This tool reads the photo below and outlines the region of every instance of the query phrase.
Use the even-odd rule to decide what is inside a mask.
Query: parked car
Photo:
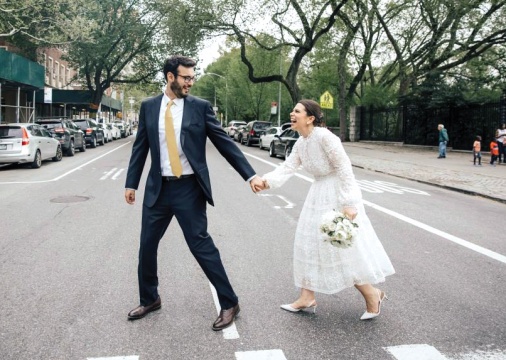
[[[107,124],[103,123],[98,123],[98,126],[102,129],[104,133],[105,143],[109,143],[108,142],[113,140],[112,136],[112,132],[111,131],[107,126]]]
[[[271,122],[254,120],[248,123],[245,128],[241,130],[242,135],[241,136],[241,144],[245,144],[246,146],[250,146],[254,144],[258,144],[260,136],[264,134],[266,129],[272,126]]]
[[[287,122],[282,124],[281,125],[281,130],[285,130],[289,128],[291,128],[291,122]]]
[[[113,123],[109,123],[105,125],[107,126],[107,127],[111,132],[111,133],[113,140],[116,140],[121,138],[121,133],[118,127]]]
[[[61,161],[62,157],[62,148],[60,142],[53,137],[50,132],[38,124],[28,123],[14,123],[12,124],[4,124],[0,125],[0,163],[4,164],[9,163],[19,163],[30,164],[32,168],[40,168],[43,160],[51,159],[54,161]]]
[[[247,124],[245,121],[233,120],[228,123],[228,124],[224,129],[224,130],[230,137],[234,137],[234,133],[235,133],[238,127],[238,126]]]
[[[75,119],[74,122],[84,131],[86,143],[89,144],[93,149],[98,145],[96,144],[104,145],[105,141],[105,137],[103,129],[98,125],[98,123],[91,119]]]
[[[242,125],[239,125],[234,131],[233,137],[234,141],[236,141],[240,143],[241,141],[242,134],[242,130],[246,127],[246,124]]]
[[[290,129],[287,129],[280,134],[275,136],[269,147],[269,153],[270,157],[282,156],[286,159],[290,154],[292,150],[293,146],[299,137],[299,133],[294,130]]]
[[[123,138],[130,136],[131,132],[130,126],[129,126],[128,122],[124,121],[115,121],[114,123],[118,128],[120,131],[122,139]]]
[[[68,119],[51,118],[39,119],[34,122],[40,125],[46,129],[52,134],[54,138],[60,142],[63,152],[68,156],[74,156],[76,148],[81,152],[86,151],[86,143],[83,131],[72,121]]]
[[[274,126],[276,127],[271,127],[266,129],[264,134],[260,136],[259,143],[259,148],[262,149],[269,149],[270,145],[270,144],[274,138],[275,135],[280,135],[282,131],[281,127]]]

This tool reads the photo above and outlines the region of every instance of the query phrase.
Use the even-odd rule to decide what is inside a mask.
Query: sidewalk
[[[494,167],[489,164],[491,157],[487,154],[482,154],[482,166],[473,166],[473,156],[471,152],[448,151],[446,159],[437,159],[438,153],[437,147],[425,147],[361,141],[363,142],[349,142],[343,143],[344,147],[354,166],[391,175],[470,194],[479,196],[506,203],[506,164],[501,164]]]

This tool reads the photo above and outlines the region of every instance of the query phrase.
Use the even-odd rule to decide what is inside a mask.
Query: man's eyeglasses
[[[186,83],[195,82],[195,76],[191,77],[192,76],[183,76],[178,74],[177,76],[183,78],[184,82]]]

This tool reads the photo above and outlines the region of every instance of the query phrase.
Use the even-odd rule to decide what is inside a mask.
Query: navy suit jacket
[[[202,189],[208,203],[214,205],[208,168],[206,160],[206,142],[208,137],[220,153],[241,176],[246,180],[254,176],[255,172],[237,146],[224,131],[216,118],[211,105],[208,101],[188,95],[184,100],[184,106],[180,138],[182,149],[188,160]],[[133,146],[126,179],[126,188],[137,189],[138,187],[148,153],[151,153],[151,166],[146,183],[144,201],[145,206],[151,207],[157,202],[162,186],[162,178],[160,162],[159,115],[163,94],[144,100],[141,105],[139,116],[138,130]]]

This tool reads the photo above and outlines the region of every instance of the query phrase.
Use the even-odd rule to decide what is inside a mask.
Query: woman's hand
[[[350,207],[346,207],[343,209],[343,213],[345,217],[351,220],[354,220],[356,217],[358,212],[357,211],[356,207],[352,206],[348,206]]]

